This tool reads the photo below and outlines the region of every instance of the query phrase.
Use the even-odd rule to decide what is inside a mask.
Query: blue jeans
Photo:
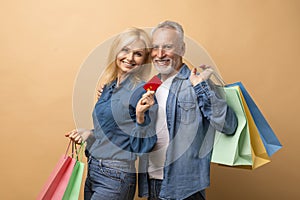
[[[150,179],[149,182],[149,195],[148,200],[159,200],[159,195],[161,188],[162,180],[154,179]]]
[[[88,163],[88,172],[85,184],[84,193],[84,199],[87,200],[133,200],[134,198],[136,186],[136,173],[132,173],[132,171],[135,171],[135,167],[134,162],[128,163],[128,162],[113,160],[98,160],[94,158],[90,157]]]
[[[148,200],[160,200],[159,195],[161,187],[162,181],[163,180],[151,179],[149,181],[149,195]],[[202,190],[184,199],[185,200],[205,200],[205,190]]]

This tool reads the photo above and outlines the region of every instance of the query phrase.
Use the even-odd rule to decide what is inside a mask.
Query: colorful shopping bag
[[[249,129],[250,139],[251,148],[252,154],[252,169],[254,169],[263,165],[271,161],[268,155],[265,147],[259,134],[257,127],[251,114],[248,106],[240,89],[241,88],[238,88],[241,99],[243,105],[247,120]]]
[[[70,141],[65,154],[61,156],[55,167],[44,185],[37,198],[37,200],[47,200],[54,199],[52,200],[62,199],[66,189],[73,170],[76,160],[68,155],[67,151],[68,152],[71,142],[72,141]]]
[[[236,114],[238,122],[238,126],[234,135],[230,136],[223,134],[219,132],[216,132],[215,139],[214,147],[212,155],[212,162],[230,166],[247,166],[244,168],[250,169],[254,169],[263,165],[271,161],[270,160],[265,149],[262,141],[260,137],[256,126],[250,112],[245,100],[239,87],[237,86],[232,86],[224,88],[227,104],[233,109]]]
[[[228,87],[236,85],[240,87],[242,93],[248,106],[257,128],[261,138],[263,142],[269,156],[271,156],[280,149],[282,148],[282,144],[281,144],[270,126],[254,101],[241,82],[239,82],[228,85]]]
[[[79,197],[82,180],[84,169],[84,164],[82,161],[83,144],[82,144],[79,149],[79,151],[78,152],[76,148],[76,163],[75,165],[71,176],[67,187],[65,191],[64,195],[62,199],[65,200],[78,200]]]
[[[211,162],[226,165],[232,166],[239,165],[252,165],[250,138],[249,129],[247,125],[247,121],[240,97],[237,89],[233,87],[231,88],[224,88],[226,95],[227,104],[232,108],[235,113],[237,118],[238,124],[235,134],[231,136],[226,135],[217,131],[215,135],[215,139]]]

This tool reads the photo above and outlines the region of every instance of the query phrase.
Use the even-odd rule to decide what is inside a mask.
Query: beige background
[[[168,0],[137,1],[97,0],[88,1],[68,0],[39,1],[35,0],[19,1],[1,1],[0,12],[0,84],[1,98],[0,103],[1,143],[1,184],[0,189],[1,199],[34,199],[38,193],[58,159],[65,149],[67,141],[62,134],[74,127],[72,108],[72,95],[75,78],[82,63],[97,45],[130,26],[151,27],[166,19],[171,19],[182,23],[187,35],[203,45],[210,54],[227,82],[242,81],[249,91],[265,115],[284,147],[271,158],[273,162],[253,171],[228,168],[212,165],[211,187],[207,191],[208,200],[227,199],[237,200],[288,199],[299,199],[300,164],[299,155],[299,104],[297,100],[300,98],[299,76],[300,30],[300,0],[188,0],[184,1]]]

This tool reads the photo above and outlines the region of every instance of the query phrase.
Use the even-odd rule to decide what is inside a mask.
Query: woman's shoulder
[[[142,96],[146,91],[143,87],[145,84],[145,82],[143,81],[141,82],[140,82],[137,84],[136,85],[133,90],[132,93],[132,95],[138,95]]]

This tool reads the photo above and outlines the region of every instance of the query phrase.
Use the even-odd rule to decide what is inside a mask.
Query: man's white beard
[[[157,71],[161,74],[166,75],[170,74],[175,71],[175,70],[172,65],[172,63],[170,63],[167,67],[165,66],[159,66],[155,64],[154,65]]]

